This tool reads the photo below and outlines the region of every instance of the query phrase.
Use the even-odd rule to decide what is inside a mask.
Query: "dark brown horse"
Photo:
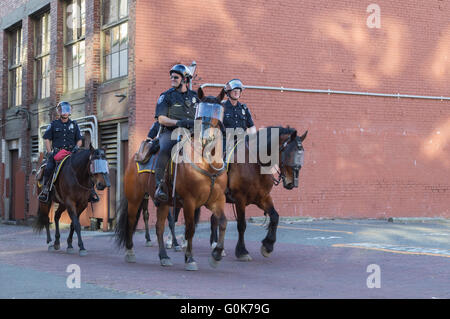
[[[190,161],[182,161],[173,169],[177,176],[175,184],[176,194],[175,199],[177,207],[182,207],[185,221],[185,238],[187,242],[185,253],[185,270],[197,270],[198,268],[192,254],[192,241],[195,230],[195,211],[205,205],[217,218],[219,228],[218,245],[214,248],[210,262],[211,266],[215,267],[222,257],[227,220],[224,213],[225,197],[225,191],[227,180],[226,171],[219,169],[223,166],[223,162],[208,162],[203,156],[203,150],[205,145],[201,143],[201,150],[194,146],[194,141],[188,139],[187,146],[190,151]],[[126,261],[135,263],[135,257],[132,238],[136,228],[140,211],[144,209],[145,199],[149,195],[153,198],[155,190],[155,174],[138,174],[135,162],[131,159],[124,175],[124,198],[119,209],[118,221],[116,225],[116,244],[120,247],[126,247]],[[156,232],[158,240],[160,262],[162,266],[169,266],[173,264],[167,254],[163,240],[165,221],[168,217],[169,207],[173,205],[172,190],[169,186],[169,201],[158,205],[157,210]],[[223,90],[217,97],[205,97],[202,89],[198,89],[198,98],[203,102],[218,105],[224,96]],[[200,162],[196,163],[193,157],[200,152]],[[166,173],[166,183],[170,185],[171,176]]]
[[[33,228],[40,233],[45,226],[47,234],[47,242],[49,251],[60,249],[60,241],[59,220],[62,214],[66,209],[71,219],[70,232],[67,241],[68,246],[67,253],[74,253],[72,242],[74,230],[77,234],[80,257],[87,255],[81,236],[81,226],[79,220],[81,213],[86,209],[93,185],[100,190],[110,186],[108,167],[104,149],[94,149],[91,145],[89,149],[82,149],[66,158],[62,164],[57,178],[49,195],[49,199],[46,203],[39,201],[39,205],[36,222]],[[55,226],[55,241],[52,243],[49,227],[50,224],[49,217],[50,208],[54,202],[59,204],[54,216]]]
[[[272,127],[267,127],[257,132],[254,141],[258,141],[258,147],[265,144],[270,153],[271,139],[276,139],[278,147],[278,162],[272,164],[277,164],[280,170],[278,179],[274,179],[272,174],[261,174],[261,169],[267,168],[266,163],[259,160],[255,163],[249,160],[251,157],[249,154],[249,138],[245,143],[245,162],[238,163],[238,156],[237,152],[232,153],[233,161],[229,164],[228,177],[227,202],[234,204],[236,208],[237,226],[239,236],[235,251],[236,258],[241,261],[250,261],[251,258],[245,246],[244,235],[246,228],[245,210],[246,206],[254,204],[264,211],[264,214],[270,218],[267,235],[262,242],[261,252],[264,257],[268,257],[273,250],[276,239],[276,234],[279,218],[278,214],[274,207],[273,201],[270,193],[274,185],[277,185],[282,179],[285,188],[290,190],[298,186],[298,180],[299,172],[303,164],[304,150],[302,143],[307,135],[307,131],[301,136],[297,136],[297,132],[294,128]],[[211,236],[210,241],[213,248],[217,240],[217,221],[214,216],[211,216]],[[262,130],[266,130],[266,137],[261,136]],[[267,142],[263,143],[265,138],[267,138]]]

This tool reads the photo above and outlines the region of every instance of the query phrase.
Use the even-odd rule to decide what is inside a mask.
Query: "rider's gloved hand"
[[[75,145],[72,150],[72,153],[76,153],[79,149],[78,145]]]
[[[189,129],[194,127],[194,120],[186,119],[182,119],[184,120],[179,120],[176,122],[176,126],[179,127],[183,127]]]

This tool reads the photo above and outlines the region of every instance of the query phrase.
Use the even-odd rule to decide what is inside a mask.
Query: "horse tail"
[[[123,198],[119,206],[118,213],[118,220],[115,227],[115,242],[118,248],[122,248],[125,247],[126,242],[127,238],[128,228],[128,202],[126,198]]]
[[[118,213],[118,220],[115,227],[115,241],[116,245],[119,249],[126,247],[127,241],[132,234],[129,234],[130,231],[128,215],[128,201],[125,197],[121,202],[119,206]],[[135,230],[136,230],[139,218],[142,211],[142,202],[137,212],[135,222],[133,226],[132,233],[134,234]]]
[[[38,208],[37,217],[34,223],[33,224],[33,228],[34,232],[39,233],[43,230],[43,228],[50,224],[50,220],[49,222],[48,211],[47,214],[42,210],[41,203],[39,203]]]

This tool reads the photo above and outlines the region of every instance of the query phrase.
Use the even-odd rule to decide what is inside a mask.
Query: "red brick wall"
[[[448,57],[450,45],[450,3],[442,1],[376,1],[381,10],[381,29],[366,26],[368,1],[293,1],[270,1],[181,1],[137,1],[135,42],[136,94],[135,128],[130,130],[130,154],[136,150],[152,122],[157,98],[169,86],[168,71],[173,64],[197,62],[201,83],[223,83],[238,76],[246,85],[273,86],[424,95],[449,96],[450,61]],[[450,110],[448,101],[440,101],[266,91],[247,89],[241,100],[250,106],[257,128],[272,125],[289,125],[301,131],[310,130],[304,145],[306,154],[298,189],[290,191],[278,187],[272,192],[278,213],[285,216],[340,217],[371,217],[375,218],[405,216],[450,217],[449,174],[450,165],[449,126]],[[261,216],[262,212],[251,205],[246,216]],[[208,89],[206,94],[216,94],[218,89]],[[203,220],[211,214],[203,212]]]

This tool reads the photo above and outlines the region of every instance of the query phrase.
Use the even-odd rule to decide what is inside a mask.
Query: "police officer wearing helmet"
[[[246,104],[241,104],[239,101],[240,98],[244,89],[242,82],[238,79],[233,79],[226,83],[224,89],[228,98],[224,104],[224,116],[223,123],[225,128],[241,128],[249,134],[256,133],[256,128],[253,121],[250,111]],[[226,145],[224,134],[224,149]]]
[[[171,134],[174,129],[178,127],[183,127],[189,129],[193,128],[194,124],[196,103],[198,103],[197,93],[189,89],[189,85],[192,75],[188,67],[181,64],[176,64],[170,69],[171,88],[161,94],[157,102],[155,117],[161,126],[161,130],[159,138],[160,147],[160,151],[156,165],[155,172],[156,185],[155,198],[156,202],[166,202],[168,199],[167,186],[164,181],[165,169],[170,156],[172,147],[178,142],[171,139]]]
[[[76,122],[70,119],[71,111],[71,106],[69,102],[62,101],[57,105],[56,109],[59,116],[59,119],[54,120],[47,128],[43,136],[47,155],[47,164],[44,171],[43,189],[39,197],[40,200],[46,202],[48,199],[49,191],[52,177],[56,164],[54,157],[57,153],[63,149],[74,153],[82,146],[82,138],[80,130]]]

